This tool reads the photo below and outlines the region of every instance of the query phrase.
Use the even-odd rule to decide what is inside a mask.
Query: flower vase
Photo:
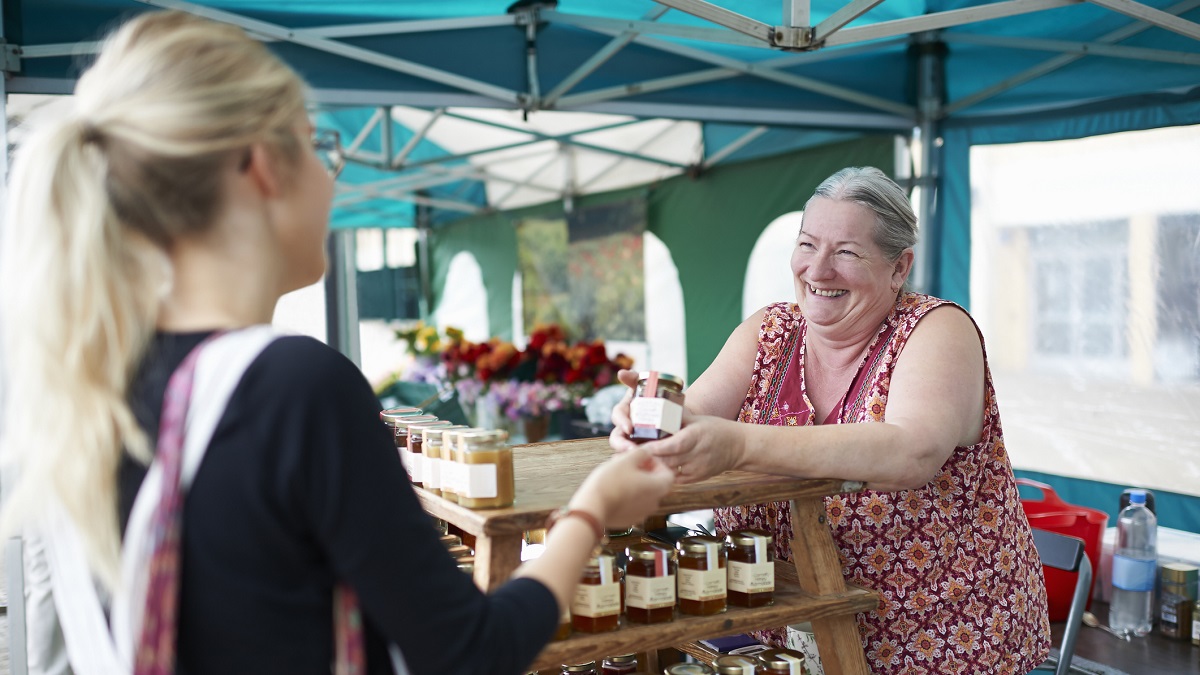
[[[548,414],[533,416],[527,416],[522,418],[522,425],[525,438],[527,443],[535,443],[540,441],[548,435],[550,418]]]

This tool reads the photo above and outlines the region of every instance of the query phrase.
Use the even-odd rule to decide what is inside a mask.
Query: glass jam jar
[[[595,661],[578,664],[562,664],[561,675],[598,675]]]
[[[424,437],[422,433],[425,429],[438,428],[446,428],[454,425],[450,422],[441,419],[424,422],[416,422],[408,424],[407,444],[410,472],[410,479],[414,486],[423,487],[424,474],[426,470],[425,465],[425,457],[423,453],[423,443]]]
[[[601,663],[600,671],[600,675],[626,675],[638,672],[638,662],[636,654],[628,654],[605,657]]]
[[[726,545],[728,557],[728,604],[744,607],[759,607],[773,604],[773,595],[775,583],[775,573],[773,551],[773,541],[771,535],[758,530],[738,530],[726,536]]]
[[[473,509],[506,507],[512,505],[515,495],[512,448],[506,443],[508,437],[507,432],[501,430],[479,431],[462,431],[458,437],[458,453],[462,465],[458,489],[458,504]]]
[[[682,423],[682,412],[684,403],[683,380],[675,375],[654,371],[640,372],[634,397],[630,404],[630,415],[633,429],[629,439],[638,443],[662,439],[679,431]]]
[[[442,462],[441,469],[441,497],[458,504],[459,496],[459,486],[462,482],[464,472],[462,463],[461,454],[458,449],[460,434],[469,431],[485,431],[482,429],[469,427],[464,429],[448,428],[444,429],[442,434],[441,455]]]
[[[406,445],[403,439],[396,441],[395,436],[397,423],[400,419],[412,416],[424,415],[423,409],[413,407],[397,407],[382,410],[379,414],[380,419],[392,432],[397,451]]]
[[[620,597],[620,583],[617,576],[616,557],[605,548],[598,548],[585,564],[571,604],[572,627],[577,631],[587,633],[610,632],[618,629],[621,606]]]
[[[759,675],[807,675],[806,660],[804,655],[797,651],[786,649],[770,649],[758,653],[755,656],[759,663]]]
[[[554,636],[551,640],[556,641],[566,640],[572,633],[572,618],[570,610],[565,610],[562,614]]]
[[[758,660],[750,656],[733,654],[718,656],[714,661],[713,665],[716,675],[756,675],[758,668]]]
[[[402,463],[411,480],[412,476],[411,463],[411,452],[408,445],[408,432],[409,426],[415,423],[436,421],[439,419],[434,415],[422,414],[398,418],[395,422],[394,431],[394,443],[400,455]]]
[[[726,553],[721,539],[709,536],[689,536],[677,541],[678,555],[678,586],[679,608],[682,613],[692,615],[712,615],[726,611],[727,582]]]
[[[625,596],[626,616],[631,622],[649,624],[673,621],[676,601],[676,571],[675,551],[667,546],[655,543],[638,543],[626,548],[627,561],[625,577],[626,591]]]
[[[452,534],[445,534],[440,536],[440,541],[447,547],[459,545],[463,544],[462,538],[458,535]]]
[[[466,425],[453,425],[443,427],[423,428],[420,434],[422,438],[421,443],[424,457],[423,462],[423,470],[422,487],[435,495],[442,496],[442,474],[443,465],[442,448],[446,431],[466,429]]]

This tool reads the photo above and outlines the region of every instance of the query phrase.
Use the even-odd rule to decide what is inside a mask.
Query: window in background
[[[1015,468],[1200,495],[1200,276],[1200,164],[1200,127],[1180,127],[1057,142],[974,147],[971,156],[972,200],[972,313],[985,335],[1009,449]]]

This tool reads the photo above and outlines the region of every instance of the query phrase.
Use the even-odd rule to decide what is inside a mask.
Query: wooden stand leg
[[[486,592],[495,588],[507,580],[520,564],[521,547],[523,536],[519,534],[478,538],[475,554],[474,580],[479,587]]]
[[[804,591],[816,595],[843,594],[846,590],[838,553],[828,526],[823,497],[794,499],[791,503],[793,534],[791,546],[800,586]],[[853,616],[841,616],[811,621],[826,675],[870,675],[855,621]]]

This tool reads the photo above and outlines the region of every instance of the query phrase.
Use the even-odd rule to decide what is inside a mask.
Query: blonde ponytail
[[[265,142],[284,158],[293,158],[299,150],[294,128],[303,111],[303,88],[296,75],[240,30],[174,12],[145,14],[126,25],[108,41],[95,65],[79,80],[73,117],[34,131],[20,149],[14,162],[0,251],[0,314],[8,382],[0,443],[6,471],[17,471],[18,481],[7,501],[0,525],[6,532],[40,512],[54,496],[80,530],[93,571],[110,588],[116,583],[120,543],[117,509],[117,471],[123,450],[144,462],[150,458],[147,442],[128,405],[128,390],[156,324],[159,302],[171,276],[165,251],[177,237],[200,233],[210,227],[221,204],[221,177],[255,142]]]

